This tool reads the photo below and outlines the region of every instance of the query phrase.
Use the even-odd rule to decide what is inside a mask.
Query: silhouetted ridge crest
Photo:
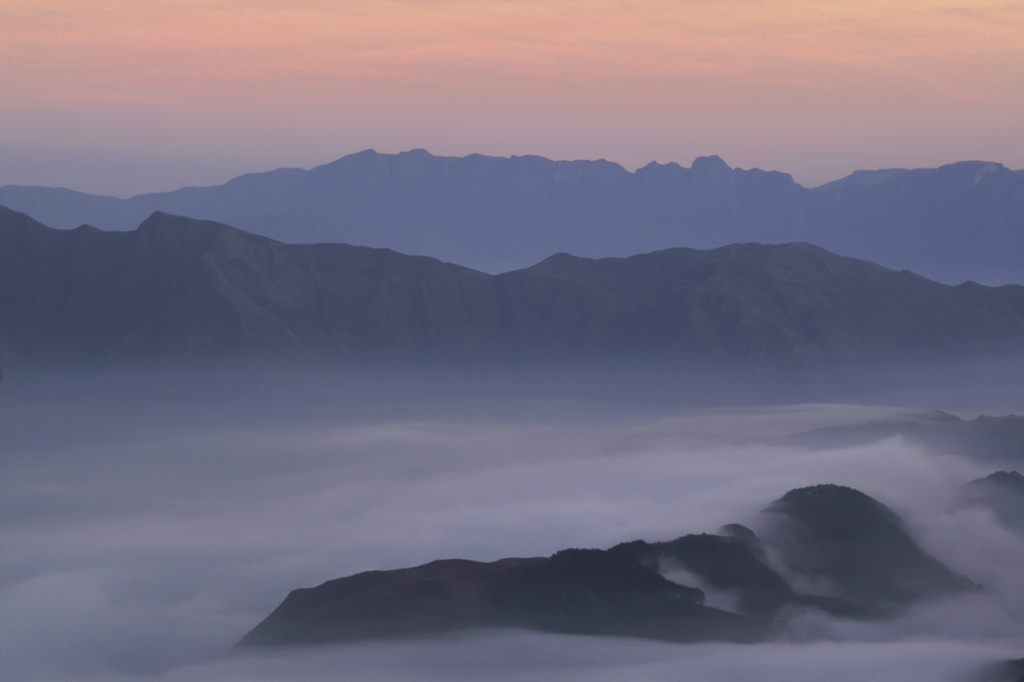
[[[734,242],[811,242],[838,253],[912,271],[952,284],[972,280],[989,283],[1024,282],[1024,176],[997,163],[968,161],[930,169],[861,171],[814,189],[803,188],[784,172],[732,168],[718,156],[699,157],[690,167],[652,162],[632,173],[609,161],[554,161],[536,156],[493,157],[475,154],[463,158],[435,156],[421,149],[392,155],[366,150],[310,170],[286,169],[243,175],[217,187],[196,187],[119,199],[56,189],[9,186],[0,188],[0,203],[61,229],[88,223],[104,229],[130,230],[156,210],[226,223],[289,243],[343,242],[423,254],[493,272],[522,268],[560,250],[588,257],[621,257],[683,245],[706,250]]]
[[[849,362],[965,358],[1024,350],[1024,287],[950,287],[803,244],[736,244],[708,251],[680,248],[622,258],[587,259],[559,253],[528,269],[492,276],[431,258],[344,244],[287,245],[212,221],[202,221],[155,212],[133,232],[63,231],[46,228],[20,213],[0,210],[0,353],[16,362],[212,362],[278,359],[309,362],[504,363],[635,361],[753,368],[818,366]]]
[[[676,641],[714,640],[755,641],[767,635],[767,623],[703,606],[702,591],[670,582],[654,570],[620,555],[600,550],[567,549],[547,558],[505,559],[489,563],[445,559],[409,569],[367,572],[327,582],[316,588],[294,590],[275,611],[241,640],[240,646],[265,646],[321,643],[424,634],[484,627],[512,627],[577,634],[635,636]]]
[[[721,178],[726,177],[731,173],[732,169],[726,162],[716,155],[698,157],[694,160],[691,167],[692,171],[700,176]]]

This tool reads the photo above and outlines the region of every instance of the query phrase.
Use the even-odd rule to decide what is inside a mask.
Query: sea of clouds
[[[964,680],[983,663],[1024,656],[1024,542],[983,510],[954,508],[957,487],[992,472],[992,465],[933,452],[898,437],[860,446],[815,450],[782,445],[764,438],[874,418],[909,408],[956,408],[967,418],[979,387],[828,403],[650,399],[588,391],[500,390],[493,377],[448,379],[420,373],[380,379],[369,373],[298,381],[277,375],[245,380],[148,374],[114,376],[9,378],[0,388],[0,530],[0,676],[5,680],[566,680]],[[760,510],[792,488],[826,482],[855,486],[901,513],[924,548],[986,588],[984,592],[919,606],[888,623],[843,622],[812,613],[793,615],[777,642],[755,645],[679,644],[503,631],[259,653],[230,651],[234,644],[291,591],[364,570],[400,568],[450,556],[487,561],[503,557],[548,555],[565,547],[608,547],[637,537],[656,542],[737,522],[759,528]],[[1021,412],[1024,397],[1014,375],[987,395],[986,411]]]

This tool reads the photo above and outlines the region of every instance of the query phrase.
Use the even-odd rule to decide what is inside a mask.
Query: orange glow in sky
[[[554,158],[608,158],[632,167],[654,159],[688,164],[697,155],[717,153],[733,165],[786,170],[807,185],[819,184],[860,168],[933,165],[976,157],[1024,168],[1024,2],[928,0],[839,2],[792,0],[378,0],[358,2],[307,0],[5,0],[0,6],[0,57],[2,66],[0,184],[56,184],[117,194],[223,181],[238,173],[288,165],[312,166],[367,147],[392,152],[421,146],[441,155],[539,153]]]

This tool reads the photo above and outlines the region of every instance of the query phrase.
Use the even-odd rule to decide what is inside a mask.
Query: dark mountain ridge
[[[1024,353],[1024,287],[945,286],[915,275],[839,256],[806,244],[738,244],[705,252],[681,248],[624,258],[590,260],[559,253],[528,269],[493,276],[433,259],[344,244],[287,245],[221,224],[155,213],[132,232],[105,232],[86,226],[67,231],[48,228],[23,215],[0,207],[0,353],[6,363],[187,361],[196,362],[267,358],[322,362],[355,361],[473,363],[601,360],[612,358],[757,367],[822,365],[849,362]]]
[[[490,563],[445,559],[409,569],[367,572],[327,582],[315,588],[294,590],[276,610],[241,640],[241,646],[297,645],[428,634],[485,627],[513,627],[577,634],[635,636],[676,641],[706,640],[755,641],[767,635],[767,623],[701,605],[702,592],[671,582],[655,571],[614,553],[597,550],[569,549],[547,558],[505,559]]]
[[[241,640],[240,647],[288,646],[431,634],[486,627],[509,627],[577,634],[632,636],[683,642],[715,640],[750,642],[767,638],[788,610],[814,608],[839,617],[885,618],[918,601],[938,598],[978,588],[923,551],[905,532],[901,519],[892,511],[861,492],[832,484],[791,491],[767,510],[784,517],[812,531],[787,537],[782,548],[790,559],[794,552],[820,560],[803,568],[816,577],[830,580],[841,595],[800,595],[768,564],[758,538],[747,528],[734,524],[723,529],[725,535],[687,535],[668,542],[649,543],[639,539],[608,549],[567,549],[548,557],[510,558],[489,563],[446,559],[407,569],[365,572],[291,592],[277,608]],[[738,614],[704,605],[704,591],[670,579],[676,568],[684,568],[713,588],[739,595]],[[843,596],[855,596],[864,602],[850,601]]]
[[[540,157],[438,157],[420,149],[391,156],[367,150],[309,170],[286,169],[243,175],[219,186],[189,188],[122,199],[84,194],[65,189],[11,186],[0,188],[0,203],[61,229],[90,224],[106,229],[131,230],[155,211],[219,221],[288,243],[345,242],[432,256],[492,272],[521,268],[561,250],[588,257],[624,256],[678,246],[707,249],[738,242],[809,242],[839,253],[918,273],[945,282],[1024,283],[1024,175],[994,163],[968,160],[934,169],[861,171],[813,190],[801,186],[785,173],[730,168],[720,157],[700,157],[688,169],[675,163],[651,163],[632,173],[609,161],[553,161]]]

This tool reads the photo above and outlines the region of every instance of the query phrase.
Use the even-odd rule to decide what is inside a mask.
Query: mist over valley
[[[867,379],[861,370],[787,388],[749,378],[631,370],[282,369],[270,368],[8,372],[0,388],[4,465],[0,498],[5,540],[2,577],[4,678],[13,679],[329,679],[343,668],[348,679],[523,679],[524,674],[562,680],[631,676],[674,680],[682,666],[693,679],[789,679],[833,674],[840,679],[967,679],[992,662],[1018,658],[1024,620],[1024,542],[989,506],[964,503],[962,487],[994,473],[1024,469],[1024,452],[1010,440],[989,441],[990,452],[952,452],[908,433],[826,441],[822,435],[940,407],[973,424],[979,413],[1009,415],[1020,406],[1024,364],[997,363],[882,371]],[[451,557],[488,563],[505,557],[545,557],[567,547],[605,548],[638,539],[659,543],[741,522],[765,537],[765,508],[786,491],[829,482],[863,491],[902,516],[912,539],[944,565],[985,589],[924,600],[885,620],[851,620],[812,610],[788,616],[770,642],[671,644],[632,639],[482,630],[292,650],[234,652],[230,649],[292,590],[365,571],[401,569]],[[676,574],[683,584],[704,589],[708,607],[736,609],[735,596]],[[801,592],[823,593],[771,555],[768,563]]]

